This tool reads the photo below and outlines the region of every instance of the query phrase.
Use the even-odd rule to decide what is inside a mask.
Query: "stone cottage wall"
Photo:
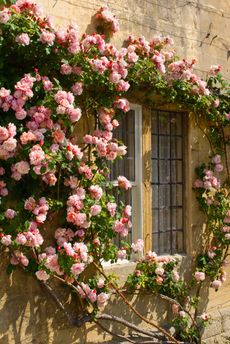
[[[92,17],[95,12],[100,6],[107,5],[113,10],[120,22],[121,30],[113,39],[117,46],[121,46],[124,39],[131,34],[139,36],[144,35],[148,40],[157,32],[171,36],[174,40],[178,55],[186,58],[198,58],[197,71],[204,75],[210,64],[222,64],[224,76],[230,79],[229,73],[230,59],[230,38],[229,34],[230,14],[230,2],[226,0],[112,0],[105,1],[101,0],[40,0],[46,12],[53,17],[56,25],[64,25],[73,21],[78,23],[80,32],[92,33],[95,29]],[[34,279],[17,271],[13,277],[8,277],[4,271],[4,258],[0,263],[0,344],[39,344],[110,343],[110,338],[101,334],[95,325],[79,328],[70,327],[65,318],[54,302]],[[222,290],[217,293],[208,291],[203,297],[204,304],[214,316],[214,320],[206,335],[210,343],[224,343],[223,335],[227,335],[230,330],[230,307],[229,278]],[[202,229],[203,218],[200,214],[192,191],[187,194],[187,201],[190,206],[188,224],[187,243],[189,252],[188,257],[182,258],[182,269],[186,270],[193,258]],[[207,155],[207,143],[205,138],[196,126],[191,115],[189,131],[188,164],[188,177],[191,184],[194,177],[193,171],[195,166],[204,160]],[[165,312],[164,304],[159,305],[155,302],[151,307],[149,298],[136,301],[136,305],[143,313],[151,318],[157,318],[163,321]],[[123,305],[114,300],[110,307],[113,314],[122,315],[137,323],[137,319],[133,318]],[[125,278],[126,273],[134,268],[132,264],[128,266],[118,266],[114,268]]]

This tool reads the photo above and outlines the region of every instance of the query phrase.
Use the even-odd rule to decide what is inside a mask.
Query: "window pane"
[[[170,137],[168,136],[160,136],[159,139],[159,158],[164,159],[168,159],[170,156]]]
[[[183,122],[185,114],[159,111],[152,111],[152,195],[153,201],[152,205],[153,211],[153,250],[161,254],[168,253],[182,252],[184,248],[183,243],[183,167],[183,155],[184,137],[183,126]]]
[[[159,182],[162,183],[170,183],[170,161],[168,160],[159,160]]]
[[[159,128],[159,134],[162,135],[169,135],[170,133],[170,117],[169,117],[167,112],[160,112],[159,110],[158,114]]]
[[[152,158],[158,158],[158,136],[156,135],[152,135],[152,155],[151,153]]]
[[[159,206],[158,191],[159,193],[158,188],[160,188],[156,185],[154,185],[152,186],[153,202],[153,208],[158,208]]]

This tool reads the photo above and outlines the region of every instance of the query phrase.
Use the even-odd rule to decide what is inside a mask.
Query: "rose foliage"
[[[206,133],[211,144],[212,154],[210,162],[197,169],[199,179],[194,184],[200,205],[207,218],[208,242],[197,259],[197,267],[190,282],[186,282],[179,274],[176,260],[171,257],[159,257],[151,251],[138,261],[134,274],[129,276],[125,287],[127,291],[141,289],[160,294],[172,301],[176,336],[191,343],[200,341],[201,330],[209,318],[206,314],[198,314],[199,293],[192,295],[194,288],[200,290],[203,281],[209,278],[212,287],[218,289],[226,278],[224,268],[230,237],[229,169],[226,165],[226,180],[220,181],[219,176],[227,162],[227,147],[229,140],[225,134],[230,121],[229,85],[222,79],[219,66],[211,66],[206,82],[193,72],[194,61],[178,60],[172,47],[172,38],[155,35],[149,43],[143,36],[138,39],[129,36],[125,48],[118,49],[100,34],[84,35],[80,38],[77,26],[71,24],[66,28],[54,28],[49,17],[44,17],[38,4],[25,0],[18,0],[15,4],[4,8],[0,12],[0,182],[0,235],[1,247],[9,256],[10,263],[7,270],[10,274],[17,266],[34,275],[42,283],[48,283],[53,277],[68,285],[85,303],[85,308],[95,316],[100,308],[108,302],[109,294],[118,290],[111,277],[103,273],[102,262],[127,258],[143,251],[143,243],[141,239],[131,244],[126,239],[131,229],[131,206],[118,201],[121,193],[131,188],[131,183],[123,176],[118,176],[116,183],[109,181],[111,163],[125,155],[127,147],[112,135],[119,125],[119,118],[129,111],[129,101],[124,97],[128,90],[144,90],[160,96],[168,102],[175,103],[196,114],[198,122],[205,119],[209,124]],[[95,18],[108,35],[119,30],[118,22],[107,7],[100,9]],[[88,280],[85,276],[85,272],[91,265],[98,271]],[[113,242],[117,236],[124,241],[120,248]]]

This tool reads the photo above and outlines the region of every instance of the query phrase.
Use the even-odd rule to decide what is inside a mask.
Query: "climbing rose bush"
[[[122,192],[126,192],[133,187],[125,176],[118,176],[116,181],[110,182],[110,166],[126,154],[127,148],[114,134],[121,118],[130,110],[129,103],[125,95],[128,90],[144,90],[160,96],[168,102],[175,103],[195,113],[199,121],[200,116],[209,121],[210,127],[207,135],[212,145],[212,154],[209,162],[197,169],[198,177],[194,184],[199,203],[207,218],[208,227],[212,234],[208,245],[197,258],[197,265],[190,282],[186,282],[180,274],[176,259],[169,257],[159,257],[151,250],[138,260],[135,272],[129,276],[125,288],[126,292],[137,289],[163,295],[171,302],[176,336],[186,341],[199,343],[202,330],[209,318],[206,313],[198,314],[199,292],[202,285],[208,278],[211,287],[217,290],[226,279],[225,266],[230,237],[229,169],[227,164],[226,153],[229,140],[224,133],[230,124],[229,86],[220,75],[220,66],[211,65],[206,82],[193,72],[195,61],[180,60],[176,57],[172,38],[155,35],[150,42],[143,38],[128,37],[125,48],[118,49],[99,33],[79,35],[77,26],[72,24],[65,28],[54,28],[49,17],[44,16],[40,6],[28,0],[18,0],[15,4],[4,8],[0,12],[0,186],[0,235],[1,249],[9,254],[9,264],[7,270],[10,274],[17,266],[36,276],[37,280],[46,285],[54,278],[68,285],[85,303],[85,310],[96,316],[98,310],[106,305],[112,290],[125,298],[117,288],[112,276],[105,276],[102,267],[102,262],[134,258],[143,255],[143,240],[139,239],[131,243],[126,240],[132,226],[132,207],[120,201]],[[101,7],[94,18],[108,36],[120,29],[118,21],[107,7]],[[93,267],[98,272],[87,279],[85,272]],[[219,178],[222,171],[228,175],[226,180]],[[116,245],[114,238],[119,238],[122,244]],[[195,288],[198,292],[195,297],[191,296]]]

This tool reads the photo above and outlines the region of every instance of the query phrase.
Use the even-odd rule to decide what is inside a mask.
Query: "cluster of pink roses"
[[[0,126],[0,158],[4,160],[6,160],[14,156],[16,150],[17,144],[17,140],[15,139],[16,133],[16,127],[14,124],[10,123],[9,123],[7,127],[4,127]]]
[[[47,201],[45,197],[40,198],[38,202],[32,197],[30,197],[25,201],[24,205],[24,209],[32,213],[35,217],[37,223],[41,224],[45,222],[49,208],[48,202]]]
[[[82,282],[81,284],[77,286],[77,290],[80,297],[84,299],[88,299],[92,304],[96,303],[98,308],[100,308],[104,307],[107,303],[109,298],[109,294],[104,292],[97,293],[96,289],[92,289],[86,284]]]
[[[10,108],[15,111],[15,116],[18,120],[22,120],[27,116],[27,112],[26,111],[23,107],[28,99],[33,97],[33,93],[32,89],[35,81],[37,80],[29,74],[25,74],[23,78],[16,83],[14,87],[16,89],[15,90],[12,96],[10,90],[8,90],[2,87],[0,90],[0,106],[3,110],[3,111],[7,112]]]
[[[130,206],[126,206],[124,213],[124,218],[123,216],[120,220],[116,220],[113,224],[113,231],[116,233],[120,234],[121,237],[125,237],[128,235],[129,231],[132,226],[131,219],[130,221],[131,213],[131,208]]]
[[[64,114],[68,115],[69,118],[72,123],[74,123],[80,119],[81,117],[81,111],[79,107],[75,108],[74,107],[73,105],[74,101],[74,97],[73,93],[59,90],[55,95],[54,98],[58,105],[56,109],[58,115],[59,114]]]
[[[119,29],[119,23],[117,19],[116,19],[114,15],[107,6],[100,8],[96,15],[96,19],[100,20],[100,22],[104,23],[108,29],[112,31],[114,33],[118,31]]]

